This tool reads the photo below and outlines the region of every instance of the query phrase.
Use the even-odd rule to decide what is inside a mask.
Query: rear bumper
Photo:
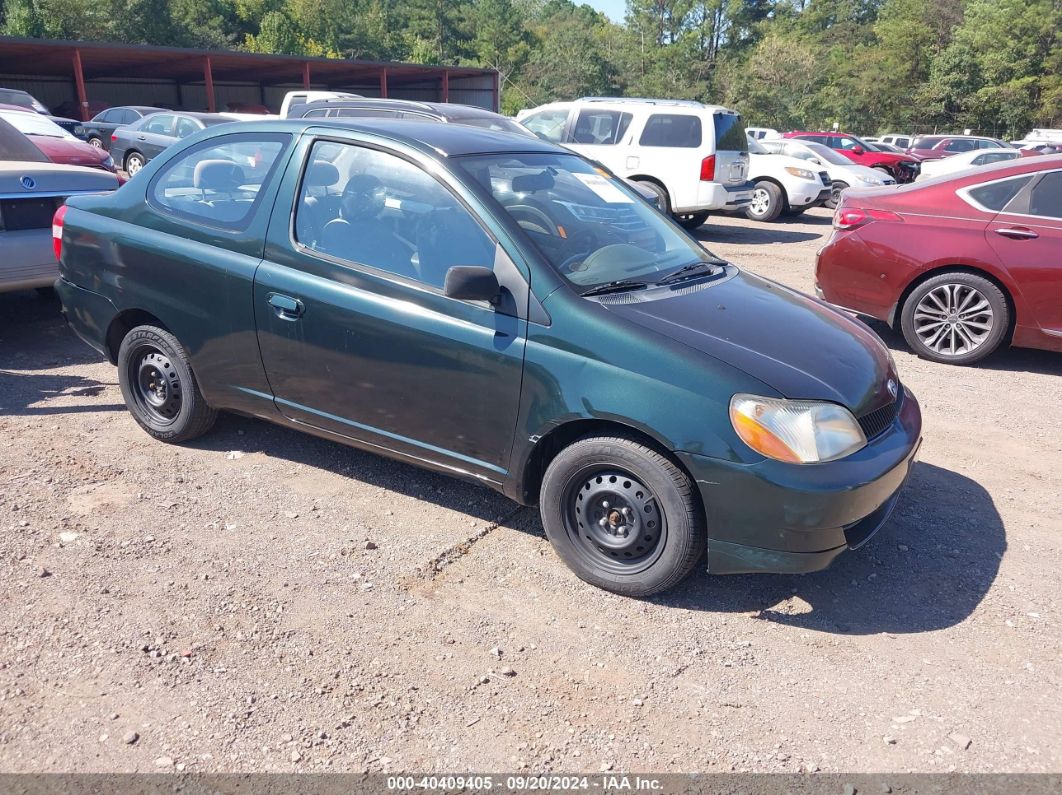
[[[687,453],[677,454],[695,479],[706,509],[710,573],[774,572],[779,573],[812,572],[826,567],[843,551],[860,547],[885,523],[912,468],[921,440],[921,413],[916,398],[906,391],[903,405],[890,427],[862,450],[837,462],[801,466],[766,460],[749,466]]]
[[[77,336],[91,347],[111,359],[106,344],[106,334],[111,320],[117,315],[117,311],[111,302],[103,296],[75,285],[62,278],[54,280],[54,286],[62,305],[62,314]]]
[[[674,213],[689,213],[708,210],[713,211],[724,211],[744,208],[751,202],[754,186],[753,182],[748,182],[738,185],[726,185],[716,182],[701,182],[698,187],[696,206],[690,207],[672,207]]]
[[[5,292],[51,286],[58,275],[58,267],[52,247],[51,228],[6,232],[0,240],[0,292]]]

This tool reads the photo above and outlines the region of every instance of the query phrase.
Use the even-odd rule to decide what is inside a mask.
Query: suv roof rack
[[[359,95],[353,95],[344,97],[331,97],[313,100],[302,104],[319,106],[323,105],[347,103],[392,105],[399,104],[409,107],[414,107],[426,110],[435,110],[429,102],[396,98],[366,97]]]
[[[707,108],[705,104],[698,101],[688,100],[678,100],[632,97],[602,97],[586,96],[576,101],[587,102],[635,103],[659,105],[677,106],[697,108]]]

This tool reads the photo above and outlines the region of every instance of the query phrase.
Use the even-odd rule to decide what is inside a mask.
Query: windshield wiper
[[[647,283],[633,280],[618,280],[598,285],[579,294],[584,297],[609,293],[625,291],[647,287]]]
[[[658,285],[666,285],[699,275],[706,275],[714,272],[724,263],[720,262],[696,261],[679,268],[655,283]]]

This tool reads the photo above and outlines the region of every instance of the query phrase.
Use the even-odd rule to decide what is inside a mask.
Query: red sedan
[[[938,362],[969,365],[986,357],[1003,344],[1062,351],[1062,154],[1011,161],[887,190],[879,189],[845,190],[834,215],[834,233],[817,257],[816,277],[819,296],[840,307],[883,320],[901,332],[916,355]]]

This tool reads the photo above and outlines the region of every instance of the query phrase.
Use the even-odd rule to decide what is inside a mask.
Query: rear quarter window
[[[232,230],[243,230],[249,225],[259,204],[263,186],[268,184],[280,161],[280,155],[292,137],[287,134],[235,134],[207,140],[187,150],[169,162],[157,173],[147,191],[149,203],[165,215],[177,217],[202,225]]]
[[[966,191],[968,197],[985,209],[997,212],[1002,211],[1030,181],[1031,177],[1027,175],[973,187]]]
[[[703,136],[701,120],[698,116],[683,114],[653,114],[647,120],[639,140],[639,145],[654,147],[699,148],[702,144]],[[742,129],[742,139],[746,138]]]
[[[744,132],[743,118],[737,114],[723,113],[713,113],[716,150],[739,151],[748,151],[748,139]]]

